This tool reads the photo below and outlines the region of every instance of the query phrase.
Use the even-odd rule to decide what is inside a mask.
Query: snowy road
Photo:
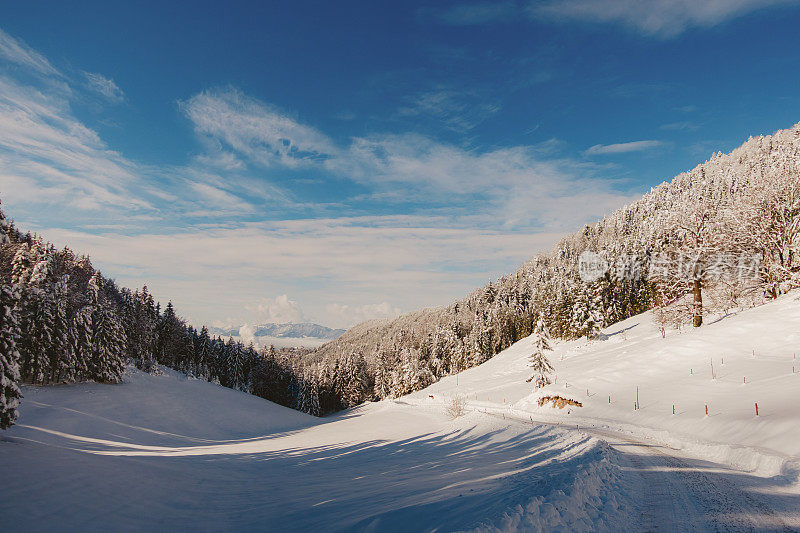
[[[646,531],[799,531],[800,525],[795,509],[780,508],[782,499],[775,493],[765,497],[741,485],[736,478],[748,478],[745,474],[711,463],[683,458],[671,454],[672,450],[658,445],[639,443],[608,436],[602,436],[621,457],[621,465],[631,483],[639,484],[642,528]],[[790,498],[797,504],[796,495]]]
[[[710,462],[687,457],[679,450],[663,445],[638,441],[609,430],[593,428],[575,428],[568,431],[594,436],[606,442],[614,452],[620,468],[624,473],[624,483],[637,507],[638,523],[630,523],[630,531],[706,532],[711,531],[751,532],[774,531],[793,532],[800,531],[800,495],[797,491],[797,472],[790,472],[777,478],[763,478]],[[523,425],[530,425],[527,421],[494,411],[481,410],[484,415]]]

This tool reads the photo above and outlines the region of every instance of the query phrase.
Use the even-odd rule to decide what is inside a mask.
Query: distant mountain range
[[[209,332],[220,337],[239,336],[242,328],[247,327],[248,329],[247,333],[255,337],[263,337],[286,338],[298,339],[309,338],[329,340],[336,339],[346,331],[342,329],[334,329],[314,323],[286,323],[282,324],[270,323],[252,326],[252,329],[248,326],[235,326],[223,328],[209,327]]]

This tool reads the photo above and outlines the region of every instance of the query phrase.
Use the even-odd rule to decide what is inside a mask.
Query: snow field
[[[0,511],[20,531],[43,531],[58,523],[61,530],[136,530],[276,530],[340,529],[375,530],[501,530],[536,527],[582,530],[589,524],[602,524],[612,531],[629,522],[635,507],[618,485],[614,455],[596,437],[542,426],[527,426],[475,413],[450,421],[440,408],[413,407],[402,399],[366,405],[331,418],[316,419],[247,395],[168,371],[156,377],[129,368],[122,385],[83,384],[58,387],[25,387],[20,424],[4,434],[0,443],[0,464],[7,484]]]
[[[635,531],[657,528],[684,530],[793,530],[799,528],[800,374],[790,372],[800,317],[800,298],[795,292],[767,305],[711,321],[699,330],[670,331],[664,340],[647,313],[608,328],[599,340],[558,343],[550,353],[558,381],[537,392],[526,382],[532,338],[524,339],[487,362],[406,397],[369,404],[320,420],[249,395],[166,371],[159,377],[128,369],[123,385],[82,384],[52,387],[25,387],[19,424],[1,435],[0,462],[6,488],[0,511],[20,531],[44,531],[56,524],[66,531],[127,530],[324,530]],[[583,407],[539,407],[541,395],[559,395],[583,402]],[[469,412],[452,421],[444,410],[453,395],[466,398]],[[639,387],[639,409],[634,410],[635,386]],[[750,406],[757,401],[761,411],[757,418]]]
[[[471,409],[507,414],[522,420],[607,429],[642,439],[650,439],[710,459],[764,475],[776,475],[796,467],[800,456],[800,295],[796,291],[768,304],[723,317],[711,318],[701,329],[668,330],[664,339],[647,312],[607,328],[600,339],[556,343],[548,354],[555,369],[555,383],[535,392],[525,380],[531,375],[526,360],[533,347],[531,337],[521,340],[481,366],[444,379],[407,399],[418,403],[445,401],[456,394],[465,397]],[[538,406],[539,397],[557,395],[582,402],[583,407],[556,409],[549,405]],[[755,402],[759,407],[759,417],[755,416]],[[638,388],[639,409],[635,409]]]

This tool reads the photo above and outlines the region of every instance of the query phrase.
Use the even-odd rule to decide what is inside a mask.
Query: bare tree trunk
[[[700,279],[695,279],[693,283],[693,326],[698,327],[702,326],[703,319],[702,284]]]

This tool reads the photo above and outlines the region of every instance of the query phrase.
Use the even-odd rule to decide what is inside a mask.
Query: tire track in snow
[[[765,531],[800,532],[800,517],[783,515],[770,506],[764,497],[743,489],[732,478],[749,475],[711,462],[679,457],[669,452],[669,447],[641,442],[615,433],[594,428],[571,428],[565,425],[534,421],[533,424],[548,425],[601,438],[615,451],[633,494],[638,496],[637,503],[641,520],[640,524],[631,524],[631,531],[661,531],[694,532],[717,531],[733,532],[744,531]],[[486,415],[503,419],[507,422],[530,425],[528,421],[510,415],[481,410]]]

